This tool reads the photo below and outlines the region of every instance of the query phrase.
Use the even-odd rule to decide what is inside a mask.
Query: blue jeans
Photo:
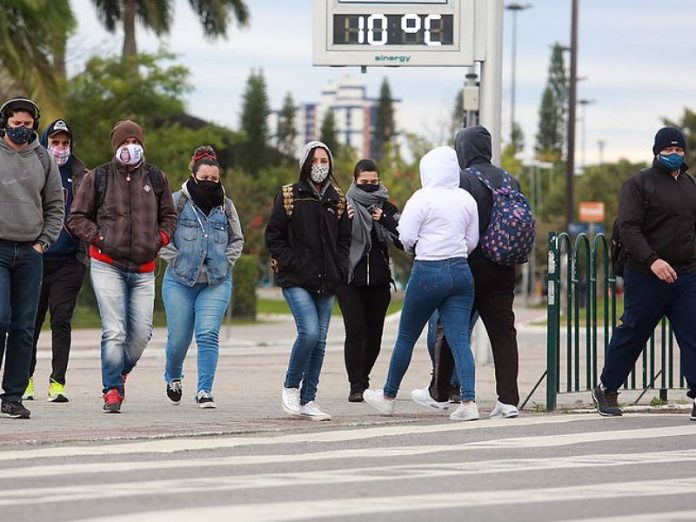
[[[283,288],[283,294],[293,314],[297,331],[297,337],[293,345],[290,358],[284,386],[288,388],[299,388],[302,383],[300,396],[301,404],[305,404],[315,399],[325,352],[326,340],[333,307],[334,296],[324,294],[320,295],[311,293],[300,287]]]
[[[219,332],[232,293],[232,280],[229,276],[219,284],[210,287],[207,283],[197,283],[191,287],[178,282],[167,269],[163,280],[162,293],[167,318],[168,332],[166,351],[166,360],[164,378],[166,382],[183,378],[183,364],[194,333],[198,352],[197,362],[198,368],[198,391],[212,392],[219,351]]]
[[[142,273],[127,272],[92,258],[90,272],[92,284],[98,304],[102,323],[101,353],[103,392],[116,387],[123,394],[123,377],[131,372],[140,358],[152,334],[155,287],[154,272]]]
[[[4,372],[2,382],[3,393],[0,397],[3,402],[20,402],[28,382],[32,356],[34,324],[39,299],[43,270],[43,256],[34,249],[30,243],[20,243],[0,240],[0,366],[4,358]]]
[[[696,327],[694,323],[694,312],[696,308],[696,272],[678,275],[676,282],[670,284],[659,280],[656,276],[639,273],[627,268],[624,274],[624,312],[621,319],[622,323],[614,331],[605,356],[605,363],[600,379],[602,384],[610,391],[618,390],[630,373],[651,335],[664,315],[670,320],[680,350],[681,370],[687,382],[689,397],[696,398]]]
[[[475,365],[469,342],[469,322],[474,295],[474,286],[472,274],[465,258],[452,258],[439,261],[415,261],[406,291],[396,343],[392,355],[384,392],[387,397],[396,397],[403,377],[410,363],[414,346],[424,327],[436,309],[439,313],[446,336],[454,356],[457,374],[459,379],[462,401],[475,401]]]

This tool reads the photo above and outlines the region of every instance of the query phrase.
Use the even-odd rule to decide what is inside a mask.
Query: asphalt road
[[[517,418],[457,423],[434,417],[366,427],[297,421],[279,433],[263,433],[216,437],[180,438],[126,442],[83,442],[3,447],[0,453],[0,521],[52,520],[129,521],[279,521],[302,520],[363,521],[477,520],[500,521],[605,520],[696,520],[696,422],[690,422],[687,413],[673,414],[634,414],[614,419],[601,418],[593,414],[527,415]]]

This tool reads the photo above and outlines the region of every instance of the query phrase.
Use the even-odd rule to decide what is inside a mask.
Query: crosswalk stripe
[[[343,430],[260,437],[222,437],[151,440],[133,443],[111,444],[108,448],[109,455],[130,455],[134,453],[172,453],[180,451],[188,451],[299,443],[326,443],[355,441],[376,438],[418,434],[433,434],[458,431],[463,433],[472,430],[504,427],[514,429],[542,424],[549,425],[597,419],[595,414],[581,414],[576,416],[538,417],[525,417],[513,420],[505,419],[494,419],[474,422],[427,425],[414,425],[382,426],[363,429]],[[654,428],[646,430],[620,430],[589,434],[585,433],[548,437],[545,442],[548,447],[600,440],[620,439],[630,433],[632,438],[641,436],[652,437],[656,430],[664,430],[665,436],[676,436],[696,433],[696,425],[664,428]],[[100,446],[65,446],[61,447],[0,451],[0,461],[22,460],[57,457],[73,457],[99,455],[104,454],[104,448]],[[517,438],[514,447],[538,446],[540,437]],[[486,441],[475,443],[480,448],[490,444],[500,448],[510,444],[510,439],[501,439],[497,441]],[[621,418],[606,420],[615,427],[621,425]]]
[[[620,482],[542,489],[501,490],[378,497],[356,497],[327,500],[266,503],[252,503],[230,506],[160,511],[95,518],[82,522],[172,522],[198,519],[221,520],[242,520],[250,522],[272,522],[302,520],[309,518],[322,518],[422,511],[432,512],[444,509],[559,502],[652,496],[661,497],[679,495],[692,495],[696,487],[696,478],[680,479],[671,478],[663,480]]]

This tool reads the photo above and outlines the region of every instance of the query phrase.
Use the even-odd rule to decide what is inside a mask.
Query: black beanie
[[[655,155],[659,154],[662,150],[668,147],[675,146],[682,148],[686,154],[687,149],[685,137],[681,130],[674,127],[663,127],[656,133],[653,148],[653,154]]]

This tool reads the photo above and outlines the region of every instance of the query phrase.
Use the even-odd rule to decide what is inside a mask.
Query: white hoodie
[[[405,205],[398,225],[399,239],[409,253],[413,253],[415,248],[415,259],[431,261],[467,256],[476,246],[479,239],[477,206],[473,197],[467,192],[459,188],[459,166],[455,149],[442,146],[429,151],[420,161],[420,168],[422,188],[416,191]]]

